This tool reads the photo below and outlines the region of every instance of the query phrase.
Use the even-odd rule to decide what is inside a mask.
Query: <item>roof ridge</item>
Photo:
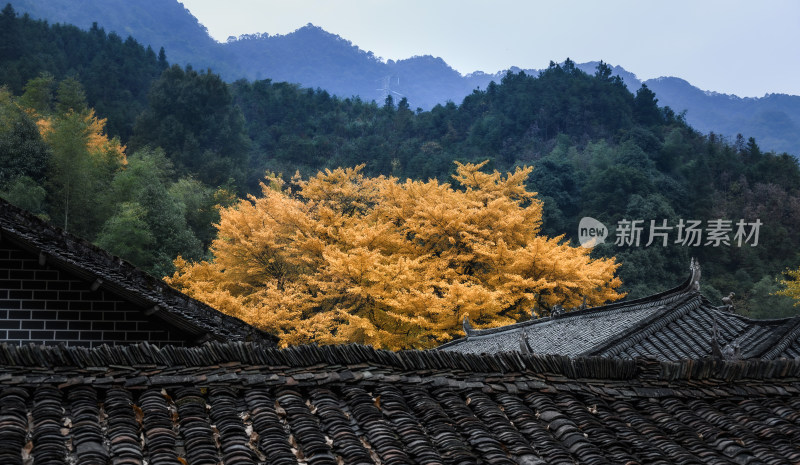
[[[665,308],[663,312],[656,312],[648,317],[643,319],[623,333],[613,337],[589,351],[585,354],[598,356],[601,354],[615,356],[624,350],[634,345],[643,339],[695,309],[699,308],[702,305],[692,306],[687,303],[700,296],[700,304],[702,304],[702,296],[696,290],[683,296],[679,299],[672,302],[670,308]]]
[[[414,350],[394,352],[356,344],[333,346],[296,346],[280,349],[249,342],[212,342],[196,347],[182,347],[166,346],[162,348],[146,343],[127,346],[104,346],[94,349],[58,346],[19,346],[0,343],[0,384],[9,384],[20,371],[31,377],[44,380],[48,377],[63,376],[71,369],[93,379],[101,373],[131,372],[136,373],[159,373],[156,367],[182,368],[175,373],[190,373],[192,368],[222,369],[226,366],[237,366],[236,373],[254,371],[241,369],[242,365],[265,368],[281,368],[280,373],[303,373],[328,367],[332,369],[357,368],[367,371],[384,368],[429,375],[454,376],[467,379],[477,373],[499,373],[513,377],[523,373],[543,374],[548,380],[562,377],[573,380],[582,379],[668,381],[786,379],[796,383],[800,373],[800,360],[769,360],[725,361],[710,359],[664,362],[653,359],[628,359],[601,357],[571,357],[556,355],[526,355],[516,352],[477,355],[452,352]]]

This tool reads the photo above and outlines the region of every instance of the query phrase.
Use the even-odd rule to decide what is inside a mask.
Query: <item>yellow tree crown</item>
[[[367,178],[360,167],[324,171],[306,181],[294,179],[298,192],[292,193],[273,177],[262,185],[262,196],[240,201],[237,205],[222,210],[217,239],[212,243],[213,260],[196,263],[176,260],[176,273],[167,281],[197,298],[280,336],[283,344],[356,342],[393,349],[433,347],[461,334],[461,322],[466,315],[478,327],[500,326],[530,318],[532,307],[546,308],[558,304],[565,307],[578,306],[584,297],[592,306],[623,297],[615,290],[621,283],[614,275],[618,265],[614,259],[590,259],[587,249],[568,246],[561,237],[549,238],[539,235],[543,205],[524,185],[532,168],[518,168],[514,173],[482,172],[483,164],[458,164],[454,179],[458,187],[432,180],[426,182],[383,177]]]

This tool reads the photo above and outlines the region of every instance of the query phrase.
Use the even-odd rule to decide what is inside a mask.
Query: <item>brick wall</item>
[[[128,344],[146,341],[159,345],[169,344],[184,345],[192,338],[177,330],[167,330],[163,322],[156,318],[148,319],[139,307],[101,288],[95,291],[91,291],[91,283],[49,266],[39,264],[38,256],[17,247],[5,240],[0,243],[0,340],[16,344],[64,344],[70,346],[95,347],[104,344]]]

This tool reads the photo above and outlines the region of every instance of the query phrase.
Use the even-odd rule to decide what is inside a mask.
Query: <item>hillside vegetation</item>
[[[203,25],[177,0],[145,0],[133,2],[118,0],[12,0],[11,4],[19,11],[56,23],[73,24],[85,30],[92,29],[94,23],[122,37],[130,36],[156,51],[163,47],[170,52],[169,61],[182,66],[190,65],[199,70],[212,69],[227,82],[243,79],[295,83],[307,88],[321,88],[331,94],[344,98],[357,96],[366,101],[383,101],[388,94],[398,100],[405,97],[411,109],[431,110],[436,104],[459,103],[476,88],[486,89],[490,82],[500,80],[507,71],[491,73],[477,72],[461,75],[440,58],[427,55],[387,61],[337,35],[310,24],[284,35],[248,34],[219,43],[212,39]],[[702,90],[679,78],[665,77],[641,81],[632,73],[616,65],[612,72],[621,77],[630,90],[635,91],[643,83],[658,94],[661,105],[668,105],[678,114],[685,112],[686,121],[703,133],[714,132],[734,143],[737,134],[756,138],[764,149],[800,156],[800,96],[772,94],[757,98],[743,98]],[[581,70],[593,75],[597,62],[577,64]],[[524,70],[528,75],[536,76],[541,70]],[[512,67],[510,71],[516,73],[523,70]]]
[[[589,215],[609,226],[611,239],[591,252],[594,258],[617,257],[622,291],[632,298],[660,291],[683,280],[692,255],[703,265],[703,293],[715,300],[734,290],[738,311],[755,316],[779,316],[793,313],[789,297],[772,296],[782,270],[800,264],[800,171],[795,157],[762,150],[754,138],[729,139],[699,133],[646,86],[631,90],[604,62],[587,74],[568,59],[535,75],[516,71],[455,103],[437,105],[429,111],[413,110],[406,99],[388,97],[379,104],[268,79],[227,83],[216,73],[167,64],[166,55],[95,27],[88,31],[19,17],[8,7],[1,15],[0,83],[6,87],[0,96],[0,191],[2,195],[161,276],[174,272],[173,259],[179,255],[190,261],[207,258],[219,216],[216,206],[233,205],[238,197],[260,192],[259,183],[269,171],[289,182],[297,170],[305,178],[322,169],[363,165],[365,176],[391,175],[401,179],[451,181],[456,164],[489,161],[486,170],[513,171],[518,167],[534,166],[525,186],[543,203],[541,234],[577,244],[579,219]],[[666,248],[659,241],[646,248],[647,228],[640,245],[616,246],[613,240],[621,221],[639,219],[677,226],[681,220],[749,222],[762,221],[758,245],[737,245],[731,232],[731,245],[676,245],[677,230]]]

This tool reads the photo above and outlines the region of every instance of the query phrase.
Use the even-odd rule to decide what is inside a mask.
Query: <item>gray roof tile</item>
[[[797,439],[800,435],[800,360],[746,361],[695,360],[682,362],[594,357],[533,356],[510,352],[493,355],[409,351],[394,353],[361,346],[301,347],[279,350],[252,343],[210,343],[200,347],[156,347],[144,344],[93,349],[0,345],[0,463],[218,463],[224,465],[264,463],[357,463],[529,463],[797,463],[800,459]],[[42,378],[56,374],[70,381],[57,385]]]
[[[478,354],[520,351],[526,340],[528,349],[537,354],[555,354],[572,356],[593,355],[628,358],[645,356],[663,360],[697,359],[713,355],[713,327],[717,328],[717,343],[721,350],[728,347],[727,355],[736,356],[734,348],[739,347],[741,358],[760,358],[769,359],[800,356],[800,317],[777,320],[754,320],[728,312],[726,308],[713,306],[699,291],[699,265],[693,262],[689,278],[678,287],[650,297],[583,310],[578,310],[559,316],[532,320],[504,327],[473,331],[469,336],[440,346],[439,351]]]

